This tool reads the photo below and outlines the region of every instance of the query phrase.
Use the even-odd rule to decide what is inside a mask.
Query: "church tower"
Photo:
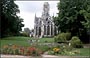
[[[50,16],[49,13],[50,8],[49,10],[50,7],[48,3],[49,2],[45,2],[43,6],[42,18],[43,17],[45,19],[49,17]]]
[[[45,2],[43,6],[42,16],[40,17],[36,17],[36,14],[35,16],[35,20],[34,24],[35,22],[34,29],[34,36],[37,37],[37,36],[41,38],[42,37],[50,37],[54,36],[56,31],[55,30],[56,25],[55,27],[53,20],[53,19],[50,15],[49,13],[50,9],[49,3],[47,2]]]

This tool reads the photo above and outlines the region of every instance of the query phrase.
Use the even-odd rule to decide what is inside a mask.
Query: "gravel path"
[[[1,55],[1,58],[90,58],[89,56],[61,56],[49,55],[36,56],[38,57],[34,56],[36,57],[29,56],[25,56],[15,55]]]

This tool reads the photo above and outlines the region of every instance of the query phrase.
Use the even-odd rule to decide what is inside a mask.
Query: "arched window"
[[[48,18],[46,18],[46,21],[48,21]]]
[[[49,35],[50,31],[50,26],[48,24],[47,29],[47,35]]]
[[[46,35],[46,26],[44,24],[44,35]]]
[[[41,27],[39,27],[39,35],[41,35]]]
[[[48,25],[50,23],[48,20]]]
[[[37,34],[37,26],[36,28],[36,36]]]
[[[50,24],[49,20],[48,23],[49,24]]]
[[[41,20],[40,22],[40,26],[42,24]]]
[[[53,35],[53,26],[51,24],[51,35]]]

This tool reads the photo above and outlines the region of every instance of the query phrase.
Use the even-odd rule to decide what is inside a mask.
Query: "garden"
[[[14,0],[5,0],[1,1],[1,11],[2,9],[1,13],[2,15],[0,16],[2,19],[1,18],[0,35],[0,44],[1,42],[0,50],[0,54],[3,55],[16,55],[31,56],[35,56],[48,55],[65,56],[89,56],[90,52],[90,0],[61,0],[57,3],[57,7],[58,11],[57,16],[52,16],[53,20],[49,20],[53,22],[55,22],[53,23],[55,24],[51,23],[56,26],[58,30],[57,29],[58,33],[57,31],[58,34],[54,34],[55,37],[49,38],[37,38],[29,37],[25,37],[25,36],[30,36],[28,35],[30,34],[24,33],[26,31],[22,31],[22,27],[24,27],[23,20],[25,20],[16,14],[20,13],[20,11],[18,5],[16,5]],[[49,18],[48,19],[52,17],[46,15],[44,15]],[[31,31],[34,33],[34,30]],[[31,17],[28,18],[31,19]],[[30,26],[29,26],[30,28],[32,27]],[[46,11],[45,13],[47,14]],[[45,23],[46,24],[49,22]],[[20,34],[23,33],[25,34]],[[30,33],[29,31],[28,33]],[[23,35],[24,35],[25,35],[24,37]]]
[[[1,48],[0,46],[1,52],[0,51],[1,54],[10,55],[17,55],[32,56],[40,56],[44,54],[50,55],[65,56],[89,56],[89,48],[85,48],[83,47],[83,43],[81,42],[77,36],[72,37],[72,39],[69,38],[70,37],[70,33],[66,34],[68,33],[62,33],[58,35],[53,38],[41,38],[39,39],[38,37],[39,42],[35,42],[31,43],[27,41],[30,40],[34,39],[35,38],[25,37],[20,37],[22,36],[16,37],[8,37],[0,40],[1,42]],[[68,37],[67,36],[68,34]]]

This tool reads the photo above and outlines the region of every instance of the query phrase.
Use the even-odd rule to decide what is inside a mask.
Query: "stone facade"
[[[36,17],[36,13],[35,15],[34,28],[34,37],[51,37],[57,34],[58,33],[57,28],[54,23],[53,20],[53,15],[52,18],[49,14],[49,7],[50,9],[48,2],[45,2],[43,6],[43,10],[42,15],[41,17]]]

